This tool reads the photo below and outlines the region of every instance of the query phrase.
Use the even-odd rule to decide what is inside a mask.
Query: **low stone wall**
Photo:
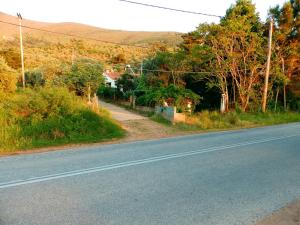
[[[186,121],[186,117],[184,113],[177,113],[176,111],[176,107],[170,107],[156,106],[155,109],[155,113],[160,115],[164,117],[166,119],[170,121],[174,124],[175,123],[181,122],[185,122]]]

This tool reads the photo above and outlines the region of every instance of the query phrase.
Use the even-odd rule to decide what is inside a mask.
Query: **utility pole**
[[[141,63],[141,69],[140,74],[142,77],[143,71],[143,60]]]
[[[286,93],[286,81],[284,81],[284,85],[283,90],[284,94],[283,92],[284,96],[284,109],[286,112],[287,108]],[[282,71],[284,75],[285,76],[286,76],[285,73],[285,62],[283,57],[281,57],[282,65]]]
[[[24,89],[25,87],[25,77],[24,62],[24,55],[23,46],[22,31],[22,17],[20,13],[17,13],[17,15],[19,20],[19,24],[20,40],[20,45],[21,57],[22,73],[22,85]]]
[[[268,91],[269,76],[270,72],[271,57],[272,51],[272,44],[273,26],[273,18],[271,18],[270,25],[269,33],[268,48],[268,52],[267,65],[265,79],[265,83],[263,95],[262,108],[262,112],[266,112],[267,99]]]

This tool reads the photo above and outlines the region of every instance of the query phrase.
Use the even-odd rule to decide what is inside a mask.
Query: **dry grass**
[[[70,34],[74,34],[91,38],[100,39],[105,41],[116,42],[127,44],[146,44],[158,42],[162,41],[168,43],[172,45],[179,43],[181,40],[181,34],[174,32],[136,32],[116,30],[112,30],[104,29],[86,25],[75,23],[47,23],[35,21],[28,20],[24,19],[23,22],[24,25],[39,28],[41,28],[57,32],[61,32]],[[19,32],[17,28],[11,25],[1,24],[0,31],[0,36],[4,35],[9,36],[16,36]],[[17,18],[0,12],[0,20],[7,21],[13,23],[18,23]],[[46,33],[37,32],[33,32],[42,36]],[[32,30],[24,29],[24,32],[28,32],[32,33]]]

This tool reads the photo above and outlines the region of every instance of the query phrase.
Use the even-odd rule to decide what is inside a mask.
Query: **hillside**
[[[10,37],[18,34],[18,30],[17,27],[2,23],[0,23],[0,36]],[[52,24],[49,23],[40,22],[29,20],[25,20],[24,18],[23,25],[37,28],[41,28]],[[5,21],[10,23],[14,23],[18,24],[18,20],[16,16],[13,16],[0,12],[0,19],[1,21]]]
[[[99,39],[105,41],[112,42],[116,42],[126,44],[134,44],[147,45],[152,44],[158,42],[162,42],[172,46],[177,44],[181,39],[180,33],[172,32],[137,32],[131,31],[111,30],[75,23],[66,22],[62,23],[47,23],[23,19],[23,25],[38,28],[44,29],[52,31],[83,36],[89,38]],[[1,23],[0,28],[0,36],[11,37],[18,35],[18,30],[16,27],[6,24]],[[12,23],[18,23],[18,19],[14,16],[9,15],[0,12],[0,21],[6,21]],[[33,31],[29,29],[24,29],[24,33],[32,33],[39,34],[43,36],[46,34],[43,32],[39,32]]]
[[[73,59],[85,57],[101,61],[104,66],[109,68],[113,65],[135,62],[139,62],[150,54],[154,52],[157,47],[163,45],[171,49],[181,42],[181,34],[173,32],[138,32],[104,29],[76,23],[47,23],[23,19],[23,26],[32,27],[49,31],[63,33],[77,36],[75,37],[35,30],[27,28],[23,28],[24,57],[25,61],[25,69],[28,70],[47,67],[51,74],[53,70],[57,70],[58,66],[64,64],[70,64]],[[20,71],[19,27],[3,23],[0,23],[0,55],[6,60],[10,67]],[[18,24],[18,19],[14,16],[8,15],[4,13],[0,13],[0,20],[11,23]],[[110,44],[112,42],[122,44]]]

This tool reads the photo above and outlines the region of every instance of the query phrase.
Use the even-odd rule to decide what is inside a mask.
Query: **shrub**
[[[179,111],[184,111],[186,110],[187,102],[190,101],[195,105],[199,103],[201,98],[201,97],[190,90],[188,89],[178,87],[174,85],[171,85],[166,88],[156,88],[152,90],[148,90],[145,95],[144,97],[140,97],[139,101],[141,102],[145,102],[149,105],[152,106],[156,104],[162,105],[165,101],[168,102],[169,105],[176,106]]]
[[[38,70],[32,70],[34,71],[29,71],[25,72],[25,74],[26,86],[33,87],[39,87],[44,86],[46,81],[45,80],[42,72]]]
[[[123,93],[118,90],[119,89],[104,86],[100,86],[97,91],[97,95],[100,97],[108,99],[122,99],[123,97]]]
[[[17,72],[8,66],[5,60],[1,57],[0,58],[0,92],[11,92],[15,91],[16,87],[17,79]]]
[[[72,143],[91,142],[95,142],[116,137],[121,137],[124,133],[120,126],[111,120],[107,112],[102,110],[97,114],[86,107],[80,99],[73,94],[68,92],[67,88],[45,88],[32,90],[27,89],[16,94],[12,95],[0,100],[0,152],[17,149],[22,149]]]

